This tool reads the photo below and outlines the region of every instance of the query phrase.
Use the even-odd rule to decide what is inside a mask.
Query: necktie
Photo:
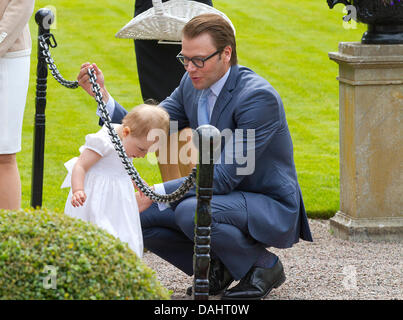
[[[198,122],[199,126],[201,125],[208,124],[210,123],[210,119],[208,107],[208,97],[210,93],[210,88],[204,90],[203,91],[199,100],[198,105]]]

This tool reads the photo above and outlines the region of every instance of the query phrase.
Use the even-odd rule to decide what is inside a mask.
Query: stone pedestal
[[[403,240],[403,138],[401,121],[403,109],[403,45],[366,45],[355,43],[340,43],[338,52],[329,53],[330,58],[339,64],[339,91],[340,153],[340,210],[330,221],[330,227],[335,236],[351,240]]]

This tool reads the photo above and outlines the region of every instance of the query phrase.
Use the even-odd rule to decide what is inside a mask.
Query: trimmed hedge
[[[156,280],[154,272],[148,267],[129,249],[127,245],[101,229],[89,223],[69,217],[63,213],[51,212],[44,210],[25,209],[17,211],[10,211],[0,210],[0,299],[137,299],[169,299],[171,292],[166,289]]]

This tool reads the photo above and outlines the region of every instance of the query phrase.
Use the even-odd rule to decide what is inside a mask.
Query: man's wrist
[[[110,95],[109,94],[105,87],[103,88],[101,88],[102,97],[103,97],[102,99],[106,105],[108,103]]]
[[[103,96],[103,100],[105,103],[105,107],[109,114],[112,119],[113,117],[113,116],[115,108],[115,103],[113,97],[109,95],[109,94],[106,90],[107,99]],[[99,117],[103,117],[102,116],[101,112],[99,108],[98,107],[96,113]],[[106,100],[106,102],[104,101]]]

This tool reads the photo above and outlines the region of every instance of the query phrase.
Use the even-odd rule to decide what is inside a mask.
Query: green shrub
[[[68,217],[64,213],[50,212],[43,210],[27,210],[11,211],[0,210],[0,299],[169,299],[171,293],[161,285],[156,279],[153,271],[142,263],[140,259],[124,243],[92,224]]]

